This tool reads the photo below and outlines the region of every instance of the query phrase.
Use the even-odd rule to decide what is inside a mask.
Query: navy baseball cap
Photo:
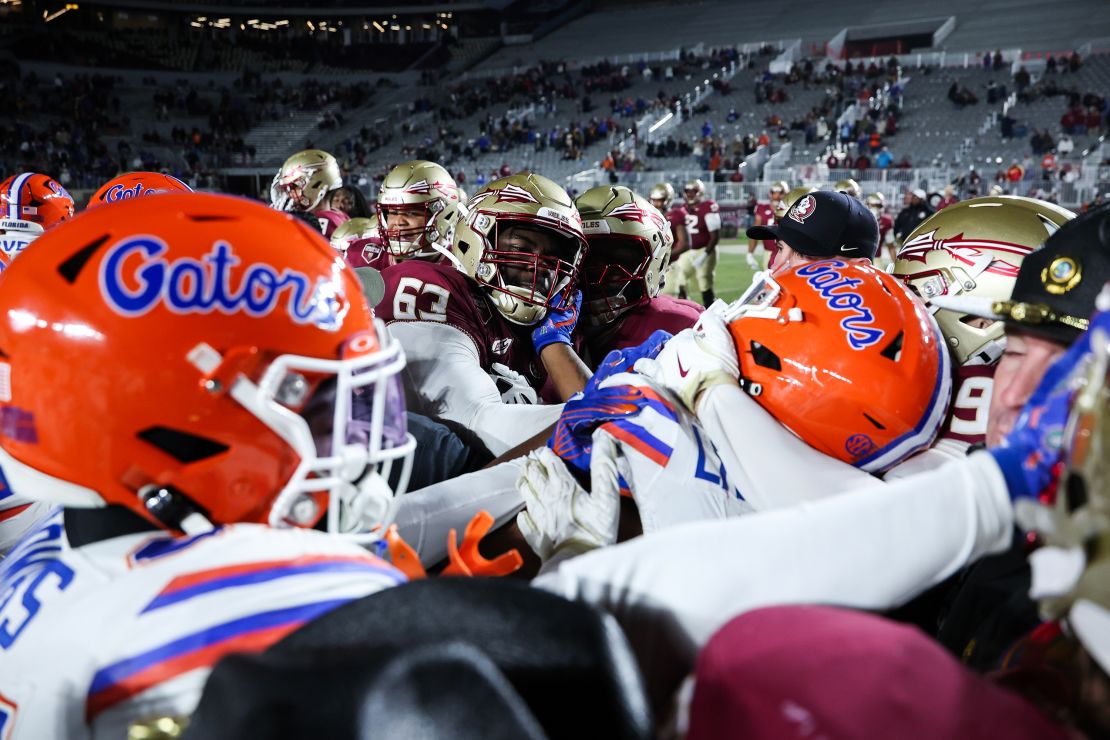
[[[798,253],[812,258],[853,257],[873,258],[878,250],[879,230],[876,218],[862,202],[844,193],[824,191],[816,191],[803,196],[790,207],[786,214],[776,225],[754,226],[746,230],[748,238],[760,240],[781,240]]]

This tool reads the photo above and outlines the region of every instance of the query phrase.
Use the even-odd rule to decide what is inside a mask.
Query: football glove
[[[583,489],[558,456],[545,446],[528,454],[517,482],[517,487],[527,507],[517,515],[517,524],[524,538],[540,558],[545,562],[557,553],[576,554],[616,543],[620,508],[616,442],[608,433],[598,430],[593,437],[593,453],[590,468],[590,492]]]
[[[525,404],[534,405],[538,403],[538,395],[523,375],[500,363],[492,363],[490,377],[494,380],[503,402],[507,404]]]
[[[635,371],[648,377],[654,382],[678,396],[690,411],[695,411],[698,398],[704,391],[715,385],[728,383],[737,384],[739,376],[739,365],[734,342],[715,305],[703,313],[693,328],[683,330],[667,342],[654,360],[642,359],[635,364]]]
[[[557,296],[545,318],[532,332],[532,340],[537,355],[547,346],[556,343],[572,344],[572,335],[579,319],[582,296],[581,291],[576,290],[571,296],[569,302],[564,306],[564,295]]]
[[[1094,351],[1106,352],[1110,313],[1102,312],[1092,320],[1091,328],[1051,365],[1023,409],[1010,433],[1000,447],[988,450],[1004,474],[1011,499],[1033,499],[1052,493],[1062,471],[1065,452],[1065,427],[1076,396],[1087,382]]]

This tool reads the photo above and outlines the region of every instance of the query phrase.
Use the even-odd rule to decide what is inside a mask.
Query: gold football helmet
[[[652,205],[660,211],[664,213],[670,208],[675,196],[675,192],[673,187],[670,183],[664,182],[654,185],[649,194],[649,199]]]
[[[653,205],[628,188],[621,186],[600,186],[587,191],[574,202],[583,219],[583,228],[589,248],[583,261],[581,286],[588,322],[594,325],[607,325],[631,309],[647,303],[659,293],[664,271],[669,261],[673,240],[669,224]]]
[[[271,208],[282,211],[313,211],[328,193],[342,186],[343,182],[338,163],[332,155],[322,150],[311,149],[299,152],[288,158],[276,174],[271,184]]]
[[[1056,205],[1030,198],[1011,196],[994,196],[966,200],[943,209],[924,221],[908,236],[898,252],[892,273],[908,284],[925,302],[939,295],[960,295],[1005,300],[1010,297],[1022,262],[1028,254],[1042,245],[1046,239],[1075,215]],[[957,366],[973,361],[988,364],[999,356],[1004,346],[1003,322],[998,321],[984,328],[977,328],[969,323],[967,314],[931,307]]]
[[[497,311],[515,324],[532,325],[542,320],[557,297],[567,299],[576,287],[581,261],[586,249],[579,212],[565,190],[553,181],[537,174],[521,173],[489,183],[472,198],[455,224],[449,259],[483,288]]]
[[[447,213],[446,223],[450,223],[457,215],[460,202],[459,190],[454,179],[444,167],[430,161],[412,160],[396,166],[384,179],[379,192],[377,207],[383,243],[397,260],[413,258],[438,258],[440,254],[436,247],[446,248],[446,232],[437,227],[437,221],[441,226],[445,220],[437,218]]]
[[[331,246],[341,253],[345,253],[352,247],[357,249],[368,241],[379,235],[378,218],[375,214],[372,218],[357,218],[351,219],[338,226],[330,238]]]
[[[862,190],[858,182],[851,178],[846,178],[835,183],[835,191],[845,193],[858,200],[862,198]]]
[[[706,194],[706,187],[704,183],[701,179],[693,179],[685,184],[683,190],[684,194],[684,198],[687,204],[693,205],[703,200]]]

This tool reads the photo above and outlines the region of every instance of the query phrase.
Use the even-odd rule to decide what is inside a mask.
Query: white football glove
[[[527,380],[523,375],[500,363],[492,363],[490,377],[494,380],[501,395],[502,401],[507,404],[525,404],[534,405],[538,403],[538,397],[536,392],[529,384]]]
[[[633,369],[678,396],[689,411],[696,411],[696,403],[701,393],[715,385],[728,383],[737,384],[739,376],[739,364],[733,339],[719,313],[719,308],[716,303],[703,313],[693,328],[683,330],[668,341],[654,360],[645,358],[638,361]]]
[[[608,433],[600,430],[594,431],[591,461],[591,491],[587,492],[580,486],[559,457],[546,446],[530,453],[526,459],[517,482],[517,487],[527,507],[517,515],[517,523],[522,535],[540,558],[545,562],[557,553],[579,553],[616,543],[620,507],[616,443]]]

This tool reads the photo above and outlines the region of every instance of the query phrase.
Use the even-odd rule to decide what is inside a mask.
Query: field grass
[[[747,239],[725,239],[720,242],[720,247],[725,247],[720,253],[716,269],[716,292],[718,297],[727,301],[731,301],[738,297],[746,287],[750,284],[753,272],[748,266],[743,255],[746,251]],[[762,265],[766,259],[766,253],[761,249],[757,249],[756,255]],[[694,300],[700,300],[700,296],[689,296]]]

